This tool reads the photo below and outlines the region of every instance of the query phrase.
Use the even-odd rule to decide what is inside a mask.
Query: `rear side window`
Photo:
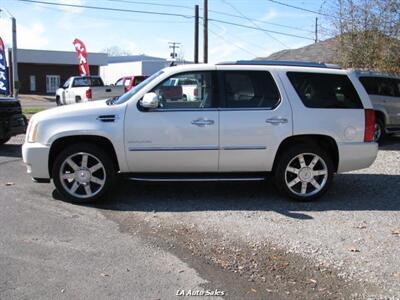
[[[90,78],[86,77],[81,77],[83,78],[75,78],[73,82],[73,87],[85,87],[90,86]]]
[[[96,87],[103,86],[104,85],[101,79],[102,78],[96,77],[92,77],[91,80],[91,85],[92,87]]]
[[[363,108],[362,103],[358,94],[350,80],[346,75],[300,72],[288,72],[287,75],[304,105],[310,108],[331,108],[354,109]]]
[[[223,108],[265,108],[270,109],[274,107],[279,103],[280,95],[274,80],[269,72],[261,71],[224,71],[222,74],[224,89],[225,99]]]
[[[382,77],[370,77],[364,76],[359,78],[364,87],[369,95],[375,95],[395,97],[400,97],[400,80],[390,78]]]

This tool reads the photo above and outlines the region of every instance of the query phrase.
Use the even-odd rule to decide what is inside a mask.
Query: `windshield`
[[[144,87],[149,83],[164,73],[162,70],[154,74],[145,80],[141,82],[141,83],[134,87],[126,93],[124,94],[114,101],[112,102],[115,104],[121,104],[129,100],[130,99]]]

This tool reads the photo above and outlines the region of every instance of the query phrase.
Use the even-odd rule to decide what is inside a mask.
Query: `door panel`
[[[127,158],[131,172],[216,172],[218,168],[218,111],[179,111],[139,112],[132,114],[127,110],[125,129],[126,146]]]
[[[280,92],[271,74],[265,71],[229,71],[228,67],[221,67],[220,78],[223,102],[221,101],[223,107],[220,111],[220,148],[219,171],[224,172],[243,172],[268,171],[272,169],[275,153],[281,141],[292,133],[291,109],[284,93]]]
[[[168,78],[155,87],[152,91],[157,94],[159,101],[159,108],[147,111],[134,103],[129,105],[125,118],[125,132],[126,150],[130,171],[135,172],[218,172],[219,140],[219,114],[213,103],[214,98],[212,84],[212,72],[189,72],[176,74]],[[183,87],[189,81],[193,84],[196,91],[196,98],[190,99],[182,93]],[[176,81],[183,84],[170,85]]]

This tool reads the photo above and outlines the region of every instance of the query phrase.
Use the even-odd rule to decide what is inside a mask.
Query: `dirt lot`
[[[14,139],[0,150],[0,198],[5,211],[15,203],[23,206],[13,219],[21,227],[19,233],[32,229],[27,218],[33,209],[46,212],[50,217],[37,216],[35,222],[39,222],[37,237],[46,236],[58,218],[64,219],[64,214],[76,214],[81,216],[71,223],[80,234],[89,234],[79,227],[81,217],[85,219],[85,228],[101,229],[100,234],[87,237],[97,255],[104,255],[100,263],[111,268],[111,279],[107,286],[116,298],[135,295],[127,292],[133,289],[140,291],[141,299],[174,299],[173,287],[187,288],[191,281],[196,288],[225,290],[225,299],[335,299],[400,298],[400,137],[391,137],[381,148],[376,162],[366,170],[337,175],[331,189],[323,199],[314,203],[300,203],[292,202],[278,194],[269,182],[201,183],[140,183],[121,180],[108,199],[95,205],[76,206],[60,201],[52,185],[33,184],[25,173],[20,157],[19,139]],[[0,275],[0,298],[11,298],[22,295],[29,298],[44,284],[49,291],[60,287],[58,273],[43,275],[43,281],[18,280],[18,284],[25,294],[4,291],[12,283],[7,283],[6,276],[13,268],[4,252],[0,252],[3,277]],[[35,274],[40,277],[48,265],[62,265],[74,270],[84,259],[83,252],[75,252],[74,260],[69,261],[68,251],[82,247],[74,243],[82,238],[69,231],[70,241],[57,244],[55,249],[46,243],[47,259],[42,261]],[[115,254],[137,253],[136,258],[149,268],[139,266],[131,271],[136,276],[134,280],[153,287],[151,291],[141,290],[137,285],[120,284],[120,264],[108,256],[109,237],[122,246],[125,252]],[[72,282],[68,288],[74,291],[73,296],[104,295],[90,291],[104,291],[104,282],[92,281],[86,286],[84,276]],[[154,250],[139,248],[133,244],[137,239]],[[105,232],[111,224],[115,224],[119,234]],[[21,258],[19,263],[29,265],[31,255]],[[165,255],[175,262],[175,267],[166,266]],[[2,235],[0,245],[8,245],[7,235]],[[64,233],[61,229],[53,234],[61,240]],[[161,277],[174,276],[159,284]],[[11,238],[16,241],[25,237],[17,235]],[[55,294],[39,294],[47,299]],[[61,256],[50,255],[62,249]],[[5,232],[9,223],[0,224]],[[183,276],[182,282],[175,279],[175,275]],[[5,186],[8,181],[14,182],[14,186]],[[162,254],[147,255],[159,250]],[[101,230],[106,238],[103,245]],[[127,265],[130,260],[122,259]]]

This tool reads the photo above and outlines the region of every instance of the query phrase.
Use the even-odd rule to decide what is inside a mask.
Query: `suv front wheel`
[[[275,173],[275,182],[278,189],[284,192],[294,199],[302,201],[311,201],[316,199],[321,196],[326,192],[332,181],[334,169],[331,157],[323,150],[317,146],[313,145],[298,145],[288,150],[281,155]]]
[[[107,191],[114,181],[115,177],[115,168],[107,153],[95,145],[89,144],[76,144],[68,147],[56,157],[52,171],[53,180],[58,192],[65,198],[70,201],[75,203],[90,202],[102,197]]]

